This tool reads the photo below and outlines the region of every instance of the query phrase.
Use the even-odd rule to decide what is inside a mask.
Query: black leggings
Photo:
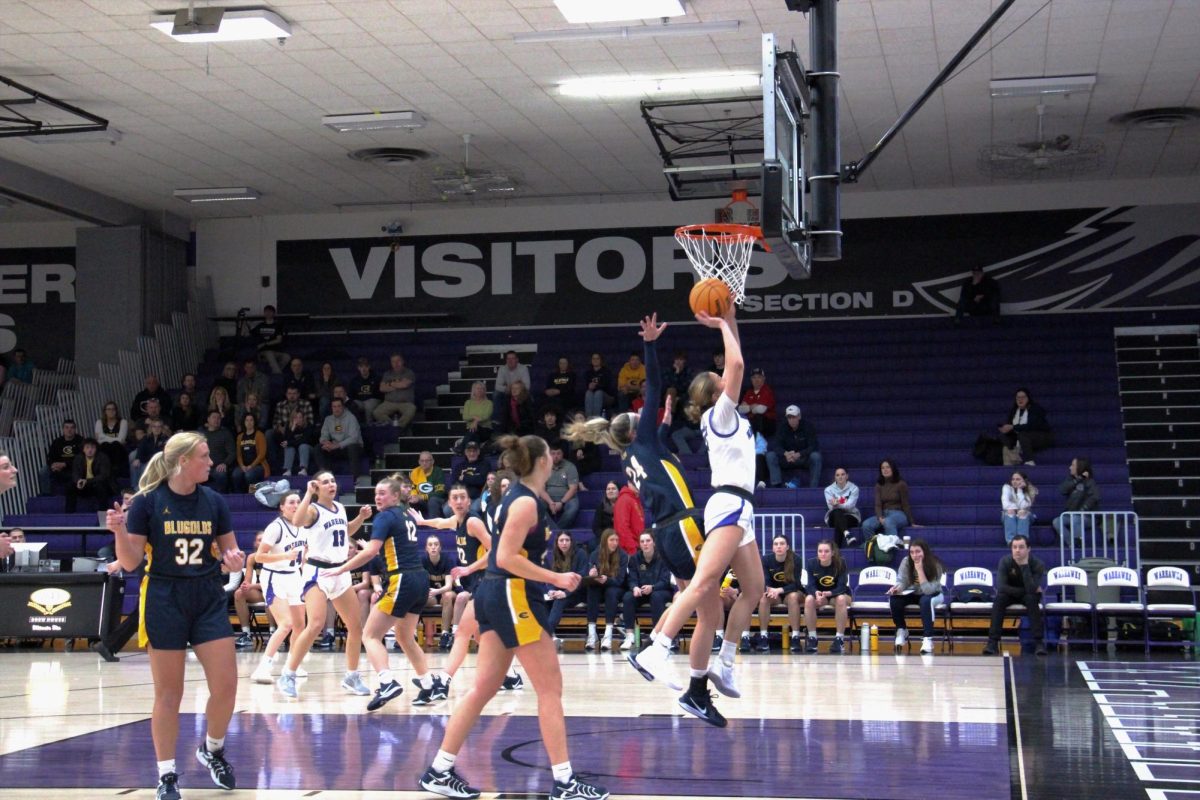
[[[841,508],[835,508],[830,511],[828,521],[835,532],[835,539],[836,543],[840,549],[845,547],[846,535],[848,530],[859,526],[860,522],[854,515]]]
[[[557,599],[553,601],[548,619],[548,626],[552,635],[556,635],[556,629],[566,609],[573,608],[586,601],[586,590],[581,587],[567,594],[565,598]]]
[[[624,592],[624,587],[616,584],[610,580],[606,585],[595,585],[587,587],[587,622],[596,623],[598,618],[601,599],[603,598],[605,609],[605,622],[610,626],[615,622],[621,597]]]

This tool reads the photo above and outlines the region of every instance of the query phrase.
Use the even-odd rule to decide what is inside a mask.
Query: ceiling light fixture
[[[180,42],[197,43],[284,39],[292,35],[290,24],[276,13],[267,9],[241,9],[204,8],[192,10],[184,9],[173,14],[156,15],[150,23],[152,27]]]
[[[381,112],[379,111],[322,116],[322,124],[338,132],[352,132],[395,129],[418,129],[426,126],[426,119],[418,112],[410,110]]]
[[[553,0],[568,23],[586,23],[682,16],[686,13],[681,0],[604,0],[600,3],[595,0]]]
[[[1096,82],[1096,74],[1073,75],[1023,78],[1011,78],[991,80],[989,85],[991,98],[998,98],[1061,95],[1091,92]]]
[[[178,199],[193,203],[257,200],[260,198],[260,194],[254,189],[247,187],[206,187],[204,188],[186,188],[174,190],[173,196]]]
[[[685,23],[664,23],[655,25],[576,29],[566,29],[514,34],[513,39],[514,43],[537,43],[566,42],[587,40],[628,39],[692,36],[738,31],[740,27],[740,20],[726,20],[724,21]]]
[[[717,92],[761,87],[761,79],[759,73],[728,73],[724,74],[704,74],[658,77],[637,76],[575,79],[567,80],[559,84],[560,93],[567,96],[599,98]]]

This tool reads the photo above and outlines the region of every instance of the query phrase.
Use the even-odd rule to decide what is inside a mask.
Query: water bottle
[[[864,654],[870,650],[870,626],[864,623],[860,625],[860,652]]]
[[[878,627],[875,625],[870,625],[870,648],[871,652],[876,652],[878,649]]]

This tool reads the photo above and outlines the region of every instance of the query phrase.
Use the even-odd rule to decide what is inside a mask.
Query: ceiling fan
[[[1048,138],[1044,131],[1045,104],[1037,104],[1037,132],[1035,140],[995,144],[981,148],[978,160],[979,170],[994,177],[1009,178],[1034,178],[1052,175],[1066,176],[1098,170],[1104,161],[1104,145],[1100,140],[1085,138],[1075,139],[1066,133]]]
[[[472,198],[511,195],[519,189],[520,177],[514,170],[495,166],[491,167],[472,166],[470,159],[471,134],[462,134],[464,149],[463,162],[449,166],[435,167],[433,176],[430,180],[431,187],[445,200],[456,198]]]

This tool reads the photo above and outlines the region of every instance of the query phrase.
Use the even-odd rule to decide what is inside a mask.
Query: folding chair
[[[1115,602],[1099,602],[1095,604],[1096,621],[1094,646],[1098,645],[1101,631],[1103,631],[1107,643],[1107,616],[1117,619],[1126,618],[1134,618],[1146,623],[1146,608],[1141,596],[1141,587],[1138,573],[1133,568],[1117,566],[1103,569],[1097,574],[1097,589],[1116,588],[1119,593],[1119,600]],[[1148,638],[1146,638],[1145,652],[1149,653]]]
[[[1179,647],[1183,644],[1180,640],[1166,641],[1154,641],[1150,635],[1150,619],[1171,619],[1175,620],[1194,619],[1196,614],[1195,594],[1185,570],[1172,566],[1162,566],[1151,569],[1147,574],[1145,584],[1146,594],[1146,647],[1165,646]],[[1178,594],[1186,593],[1186,598],[1191,602],[1163,603],[1150,603],[1150,593],[1163,591]]]
[[[1046,597],[1057,588],[1059,599],[1055,601],[1043,600],[1043,609],[1048,628],[1050,617],[1086,617],[1089,621],[1092,643],[1095,648],[1096,633],[1094,608],[1091,603],[1076,600],[1079,590],[1088,586],[1087,573],[1077,566],[1059,566],[1051,569],[1048,574]],[[1067,600],[1070,592],[1071,599]]]
[[[857,588],[854,589],[852,602],[849,611],[851,632],[858,630],[859,625],[858,620],[859,616],[890,617],[890,603],[885,592],[897,583],[897,573],[892,567],[875,565],[862,569],[858,576]]]
[[[950,652],[953,652],[954,638],[957,634],[954,623],[958,619],[984,619],[990,621],[993,603],[991,599],[984,601],[960,601],[952,599],[947,608],[947,639]],[[957,595],[959,588],[975,588],[994,596],[994,578],[991,570],[983,567],[965,567],[955,570],[953,577],[953,596]]]

